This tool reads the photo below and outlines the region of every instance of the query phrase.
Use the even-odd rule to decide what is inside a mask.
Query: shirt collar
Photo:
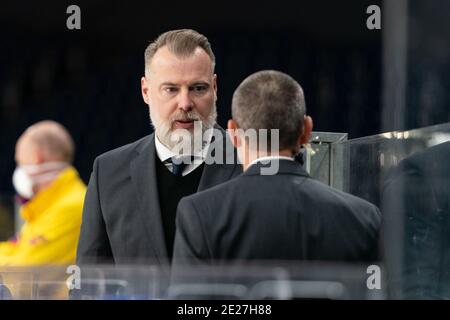
[[[294,159],[293,157],[281,156],[262,156],[264,157],[260,157],[250,162],[248,166],[249,167],[252,165],[256,164],[258,162],[262,162],[274,160],[287,160],[294,161]]]
[[[155,146],[158,158],[163,162],[174,157],[179,157],[179,155],[173,152],[167,147],[163,144],[161,143],[155,132]],[[201,151],[197,152],[193,155],[195,159],[200,159],[204,160],[206,157],[209,147],[211,143],[213,132],[212,130],[207,130],[206,132],[207,134],[206,139],[207,143],[203,146]]]

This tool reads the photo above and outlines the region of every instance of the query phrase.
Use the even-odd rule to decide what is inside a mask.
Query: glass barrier
[[[343,178],[342,183],[342,190],[363,198],[377,205],[381,203],[380,198],[386,176],[394,168],[398,165],[401,160],[417,152],[426,150],[427,148],[450,141],[450,123],[438,125],[402,132],[396,131],[344,141],[335,144],[331,150],[336,161],[333,161],[330,170],[333,174],[338,175]]]
[[[333,162],[331,172],[337,173],[342,180],[342,190],[363,198],[377,205],[381,209],[383,220],[381,231],[382,255],[387,271],[390,298],[418,298],[423,299],[450,298],[450,210],[449,206],[450,192],[450,171],[448,163],[450,156],[450,122],[439,125],[401,132],[393,132],[341,142],[332,149],[344,162]]]
[[[74,266],[21,268],[5,267],[0,268],[0,299],[52,300],[56,299],[87,300],[131,300],[192,299],[327,299],[337,300],[358,299],[382,299],[386,296],[383,290],[374,290],[368,284],[370,274],[367,273],[367,265],[311,263],[253,261],[252,263],[215,266],[184,267],[182,273],[175,277],[171,277],[169,268],[151,265],[131,266]]]
[[[343,163],[343,154],[338,151],[341,149],[336,149],[342,142],[347,141],[348,133],[318,132],[312,132],[309,143],[303,153],[304,166],[306,170],[313,178],[338,189],[342,190],[343,177],[342,176],[343,170],[337,165]]]

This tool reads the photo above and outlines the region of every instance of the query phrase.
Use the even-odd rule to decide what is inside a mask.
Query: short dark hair
[[[304,117],[306,113],[306,109],[303,91],[300,85],[293,78],[286,74],[278,71],[270,70],[256,72],[245,79],[234,92],[232,100],[232,116],[239,127],[244,130],[253,129],[257,130],[264,129],[269,130],[269,135],[271,129],[279,129],[279,150],[291,148],[296,152],[299,137],[301,133]],[[270,147],[270,138],[266,146]]]
[[[144,53],[145,63],[145,71],[147,71],[151,61],[157,50],[165,46],[167,46],[170,52],[174,53],[176,56],[185,57],[193,54],[197,47],[202,48],[208,55],[211,59],[214,71],[215,61],[215,56],[207,37],[192,29],[181,29],[175,30],[168,31],[158,36],[158,38],[148,45]]]

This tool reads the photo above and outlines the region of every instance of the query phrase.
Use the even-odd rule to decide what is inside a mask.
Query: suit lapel
[[[229,139],[226,137],[226,132],[221,128],[216,125],[211,145],[206,158],[204,167],[197,191],[201,191],[229,180],[233,177],[235,172],[240,169],[240,164],[238,164],[236,152]],[[222,153],[223,157],[222,159],[223,163],[232,163],[226,165],[222,164],[218,164],[214,162],[216,152]]]
[[[234,169],[235,171],[235,166],[231,165],[219,165],[214,163],[209,165],[205,164],[204,168],[199,184],[197,191],[201,191],[229,180],[233,177]]]
[[[152,133],[142,147],[136,150],[138,154],[131,162],[130,167],[131,178],[136,189],[136,192],[139,203],[139,214],[150,240],[150,244],[154,249],[159,259],[163,260],[167,258],[167,251],[162,223],[161,212],[160,208],[157,181],[155,158],[156,149],[155,148],[155,135]]]
[[[132,160],[130,166],[130,175],[134,186],[139,204],[139,214],[142,222],[146,230],[150,244],[155,251],[157,257],[161,260],[167,259],[167,249],[165,240],[160,208],[155,160],[156,162],[155,136],[153,132],[142,145],[136,148],[137,155]],[[211,163],[215,155],[215,152],[223,152],[223,161],[233,162],[227,165],[213,163],[209,165],[205,163],[197,191],[201,191],[231,179],[236,172],[239,172],[240,166],[237,161],[236,152],[231,143],[226,137],[226,132],[218,126],[215,131],[214,139],[216,147],[212,152],[208,152],[207,163]],[[227,143],[230,144],[227,149]]]

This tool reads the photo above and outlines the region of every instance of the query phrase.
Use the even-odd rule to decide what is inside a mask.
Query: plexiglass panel
[[[113,266],[83,266],[78,269],[64,267],[0,268],[0,289],[1,299],[15,299],[48,300],[61,299],[84,300],[131,300],[188,299],[329,299],[337,300],[358,299],[384,299],[384,290],[369,290],[366,284],[367,274],[365,265],[318,263],[297,263],[282,261],[258,262],[244,263],[216,266],[206,266],[186,267],[177,278],[170,278],[170,267],[145,265]]]
[[[449,210],[450,188],[450,122],[415,130],[400,132],[392,132],[338,143],[332,151],[344,156],[343,163],[334,162],[332,172],[339,173],[342,167],[343,190],[365,199],[380,207],[383,217],[383,225],[381,231],[381,253],[387,272],[390,297],[395,298],[450,298],[450,214]]]
[[[342,154],[335,150],[335,147],[347,140],[347,133],[319,132],[312,132],[308,146],[303,151],[303,155],[304,165],[308,173],[314,178],[326,184],[342,190],[342,176],[343,170],[338,165],[334,166],[330,165],[333,163],[343,163]]]

